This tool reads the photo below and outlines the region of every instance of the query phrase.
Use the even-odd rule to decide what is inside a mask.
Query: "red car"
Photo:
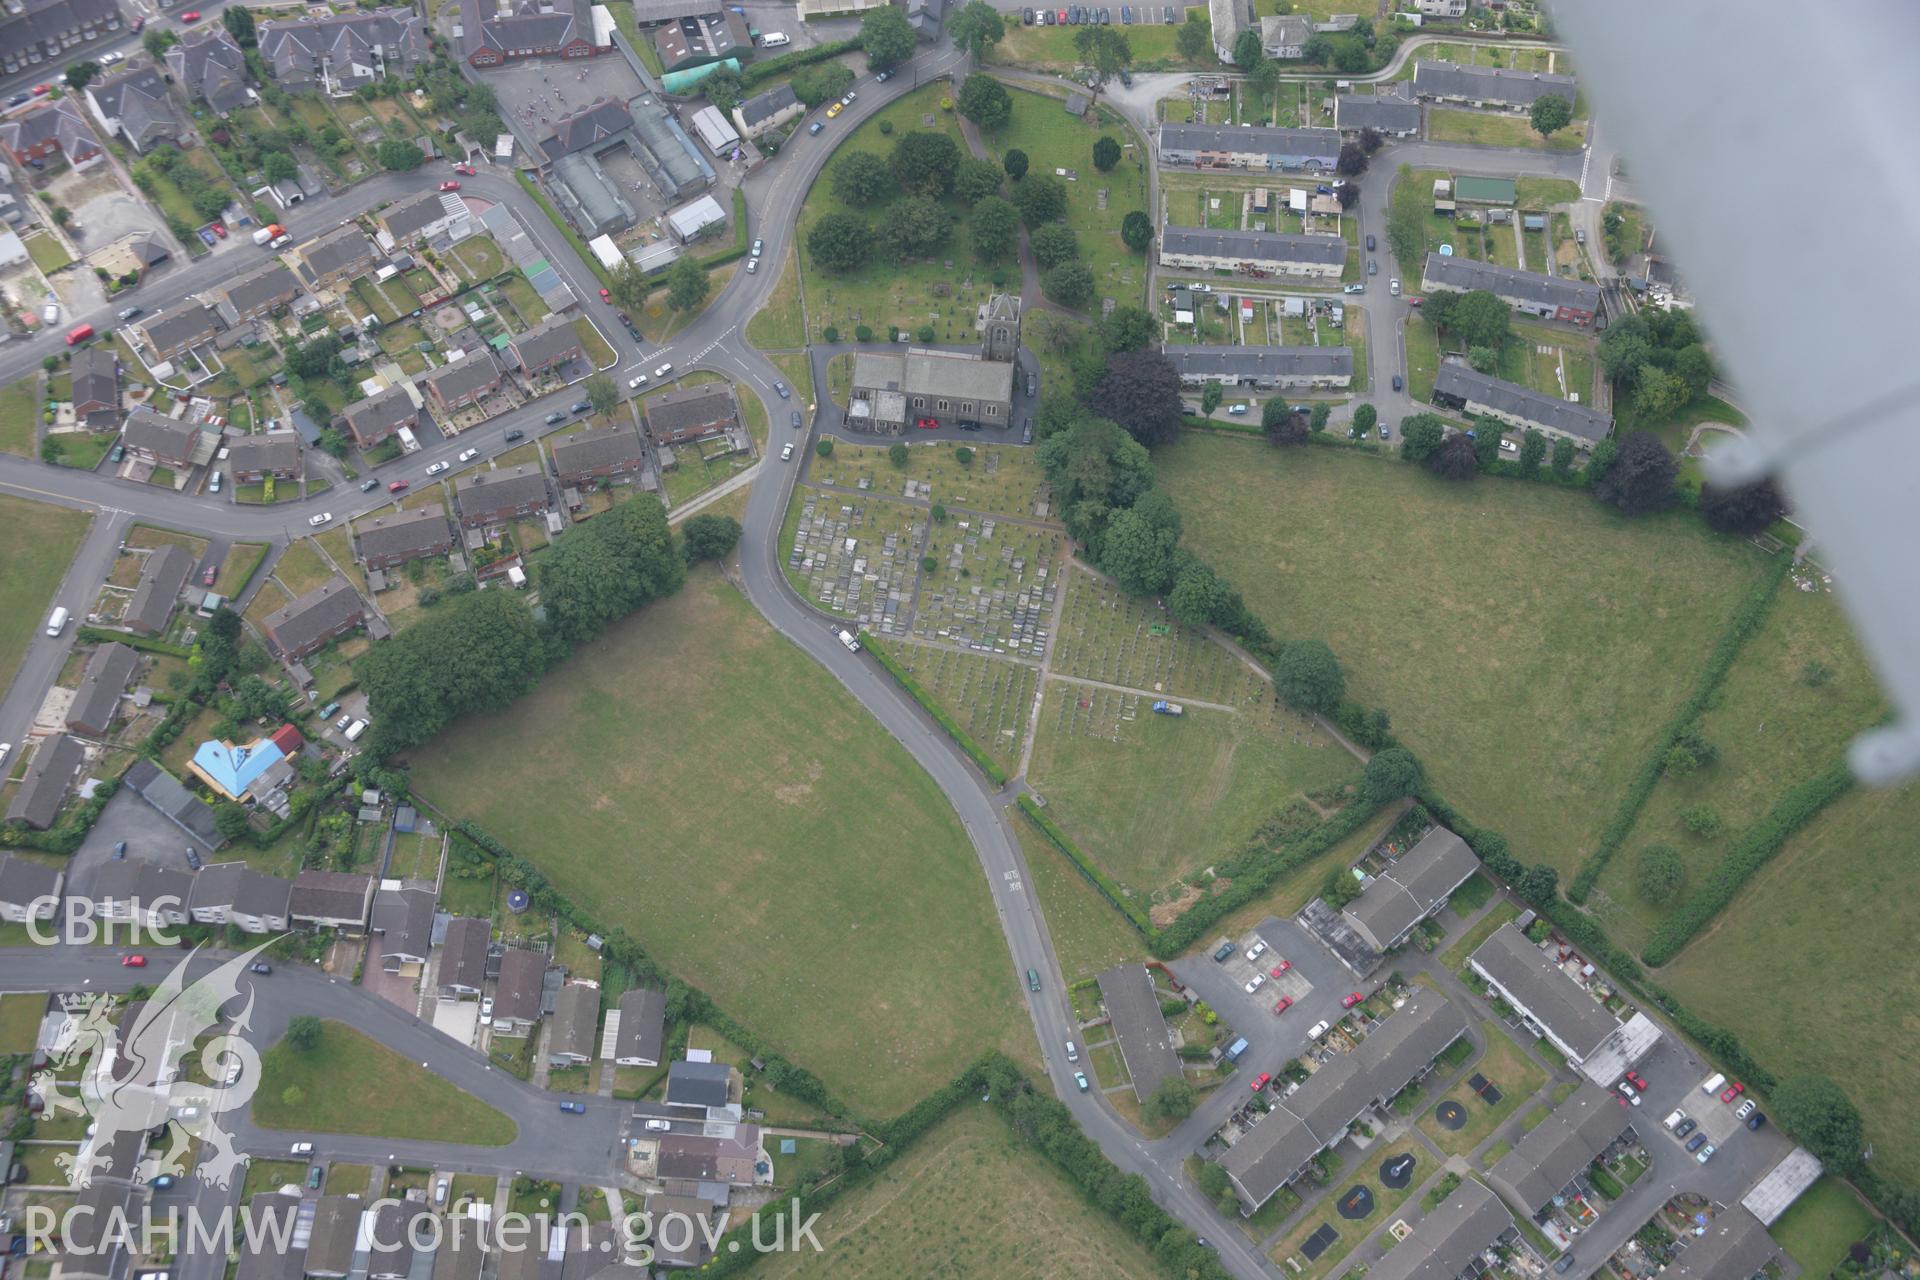
[[[1057,23],[1062,26],[1067,24],[1069,15],[1067,9],[1061,9],[1057,11]]]
[[[441,192],[452,192],[460,190],[461,184],[455,180],[449,180],[441,183],[437,189]]]
[[[44,83],[34,85],[31,91],[35,96],[43,96],[47,94],[51,91],[51,85]]]
[[[603,301],[610,301],[611,299],[610,291],[603,287],[599,291]]]
[[[1278,978],[1291,969],[1291,963],[1287,960],[1283,959],[1270,970],[1272,977]]]
[[[185,24],[190,24],[198,21],[202,16],[199,10],[183,12],[180,16],[180,21]]]
[[[1292,1005],[1293,1001],[1291,997],[1282,997],[1275,1005],[1273,1009],[1274,1014],[1278,1015],[1283,1013]]]
[[[146,956],[138,954],[132,954],[123,957],[121,961],[123,967],[145,967],[147,963]]]
[[[1648,1087],[1646,1080],[1636,1072],[1630,1070],[1625,1073],[1625,1079],[1639,1090],[1644,1092]]]
[[[223,222],[217,221],[211,224],[211,228],[217,237],[223,239],[227,238],[229,233]]]
[[[1263,1072],[1253,1080],[1251,1087],[1252,1091],[1258,1092],[1269,1084],[1272,1078],[1270,1073]]]
[[[1342,1005],[1343,1009],[1351,1009],[1363,1001],[1364,997],[1362,993],[1354,992],[1343,998]]]
[[[215,582],[218,570],[218,566],[210,563],[205,568],[202,574],[201,581],[204,586],[212,586]]]
[[[453,166],[453,171],[466,176],[476,176],[477,171],[473,166],[461,164]]]
[[[410,485],[409,481],[403,479],[392,482],[387,486],[388,492],[393,493],[399,493],[408,489]]]
[[[1739,1082],[1733,1082],[1720,1095],[1720,1100],[1724,1103],[1730,1103],[1737,1097],[1744,1092],[1744,1085]]]
[[[940,424],[936,418],[926,417],[917,418],[915,424],[918,429],[935,430],[939,428]]]
[[[1409,306],[1417,308],[1422,306],[1423,298],[1419,296],[1411,296],[1407,299]]]

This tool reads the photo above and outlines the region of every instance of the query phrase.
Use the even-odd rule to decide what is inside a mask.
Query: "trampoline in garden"
[[[1371,1188],[1363,1185],[1356,1185],[1343,1194],[1337,1205],[1337,1209],[1341,1216],[1349,1220],[1360,1220],[1366,1218],[1373,1210],[1375,1202]]]
[[[1403,1189],[1410,1184],[1416,1161],[1414,1155],[1407,1153],[1383,1161],[1380,1167],[1380,1177],[1383,1185],[1390,1189]]]
[[[1308,1262],[1313,1262],[1327,1250],[1338,1238],[1338,1234],[1331,1225],[1323,1225],[1303,1242],[1300,1251]]]
[[[1467,1113],[1462,1105],[1452,1100],[1442,1101],[1436,1110],[1435,1117],[1438,1124],[1444,1129],[1455,1131],[1464,1128],[1467,1120]]]

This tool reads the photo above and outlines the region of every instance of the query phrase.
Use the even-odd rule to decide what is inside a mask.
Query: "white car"
[[[1390,282],[1390,294],[1394,296],[1399,296],[1401,291],[1401,286],[1398,278],[1393,278]]]
[[[1260,987],[1264,985],[1267,980],[1266,974],[1257,974],[1245,984],[1244,989],[1246,993],[1251,994],[1257,991]]]
[[[292,1145],[290,1154],[297,1156],[307,1156],[312,1154],[314,1150],[314,1144],[311,1142],[299,1142]]]
[[[751,249],[751,256],[756,259],[761,256],[763,249],[763,239],[756,238],[753,243]]]
[[[115,51],[104,54],[100,59],[102,66],[110,66],[122,60],[125,56],[123,53]]]
[[[4,765],[11,753],[13,744],[5,742],[0,742],[0,765]]]
[[[1663,1126],[1670,1131],[1674,1130],[1687,1117],[1684,1109],[1675,1109],[1663,1122]]]
[[[1747,1098],[1736,1110],[1736,1118],[1744,1120],[1756,1109],[1756,1102],[1751,1098]]]
[[[1249,961],[1256,960],[1267,951],[1267,944],[1263,941],[1257,941],[1246,951],[1246,957]]]
[[[429,476],[437,475],[445,472],[450,469],[450,464],[443,460],[430,464],[426,469],[425,474]]]
[[[672,363],[664,363],[655,370],[653,376],[656,378],[665,378],[671,373],[674,367]]]
[[[239,1062],[235,1062],[225,1072],[222,1082],[224,1086],[230,1087],[237,1083],[242,1073],[242,1067]]]
[[[461,452],[457,457],[457,461],[463,464],[473,460],[479,456],[479,450],[476,448],[470,448]]]
[[[1628,1083],[1622,1080],[1617,1087],[1622,1096],[1628,1100],[1633,1107],[1639,1107],[1642,1103],[1642,1098],[1639,1092]]]
[[[490,1025],[492,1021],[492,1013],[495,1000],[491,997],[486,997],[481,1002],[479,1019],[480,1025]]]
[[[328,512],[324,512],[309,518],[308,523],[311,527],[321,527],[331,522],[333,518],[332,513]]]
[[[638,389],[647,383],[649,379],[646,374],[642,373],[629,380],[628,385],[630,389]]]
[[[791,460],[794,451],[794,447],[793,443],[789,442],[783,448],[781,459],[783,462]]]

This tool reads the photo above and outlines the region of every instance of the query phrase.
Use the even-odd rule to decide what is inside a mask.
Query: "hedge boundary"
[[[1022,793],[1017,799],[1018,808],[1080,872],[1124,917],[1151,944],[1158,942],[1160,931],[1152,924],[1148,915],[1128,899],[1044,812],[1029,794]]]
[[[830,42],[804,49],[794,50],[764,61],[756,61],[743,68],[740,74],[743,86],[752,87],[786,71],[835,57],[861,48],[861,37],[855,36],[838,41]]]
[[[1606,866],[1631,833],[1663,772],[1665,757],[1681,734],[1697,721],[1730,670],[1747,640],[1756,633],[1781,583],[1793,566],[1790,554],[1775,554],[1769,567],[1734,612],[1697,679],[1690,695],[1678,708],[1653,745],[1599,841],[1568,886],[1566,897],[1575,904],[1584,904]]]
[[[130,633],[103,629],[91,626],[82,626],[76,630],[76,639],[82,642],[95,644],[120,643],[134,649],[160,655],[188,659],[193,652],[187,647]]]
[[[919,685],[894,657],[877,644],[869,633],[862,630],[858,637],[860,644],[869,650],[902,689],[906,691],[940,726],[976,767],[996,786],[1004,786],[1008,780],[1008,775],[949,713],[935,703],[931,695]]]

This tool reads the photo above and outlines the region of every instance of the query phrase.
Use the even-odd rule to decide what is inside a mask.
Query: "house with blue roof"
[[[234,745],[218,740],[203,742],[196,751],[190,765],[190,770],[216,792],[236,802],[246,799],[258,788],[258,795],[266,795],[291,768],[275,769],[301,748],[303,740],[295,728],[284,725],[272,735],[246,745]]]

